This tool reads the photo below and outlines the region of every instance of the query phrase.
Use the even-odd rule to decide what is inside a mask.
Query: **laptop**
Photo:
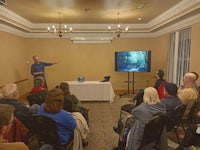
[[[104,76],[104,79],[100,82],[109,82],[111,77],[112,76]]]

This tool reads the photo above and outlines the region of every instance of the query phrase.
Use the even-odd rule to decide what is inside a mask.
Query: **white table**
[[[67,82],[69,84],[69,88],[72,95],[73,94],[81,101],[109,101],[111,104],[114,100],[115,94],[113,90],[112,85],[110,82],[90,81],[81,82],[81,83],[77,81],[64,81]]]

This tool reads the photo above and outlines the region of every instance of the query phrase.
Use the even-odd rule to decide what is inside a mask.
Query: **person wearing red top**
[[[36,77],[34,80],[34,86],[31,91],[30,94],[40,94],[42,91],[47,92],[47,89],[44,84],[44,78],[42,77]]]

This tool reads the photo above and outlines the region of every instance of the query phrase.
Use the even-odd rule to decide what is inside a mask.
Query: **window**
[[[182,82],[183,77],[185,73],[189,72],[189,66],[190,54],[191,36],[191,28],[187,28],[176,32],[169,35],[169,45],[167,67],[167,81],[175,83],[180,86]]]

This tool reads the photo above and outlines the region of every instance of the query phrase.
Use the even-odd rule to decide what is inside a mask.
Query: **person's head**
[[[39,87],[43,85],[44,85],[44,78],[40,76],[36,77],[34,79],[34,87]]]
[[[44,111],[51,113],[58,113],[63,107],[64,102],[64,98],[63,91],[60,89],[57,88],[50,90],[47,94],[45,98]]]
[[[6,104],[0,104],[0,135],[3,135],[9,131],[10,129],[14,118],[13,117],[13,113],[15,109],[14,106]]]
[[[156,71],[156,73],[155,77],[158,79],[163,79],[164,73],[164,71],[160,69]]]
[[[32,57],[35,63],[41,62],[39,60],[39,57],[36,55],[35,55]]]
[[[195,80],[196,78],[195,74],[191,73],[186,73],[183,78],[183,82],[186,87],[193,87],[194,85]]]
[[[143,99],[144,103],[146,103],[150,105],[153,104],[160,102],[160,101],[157,90],[156,89],[152,87],[149,87],[144,90],[144,94]]]
[[[63,91],[64,95],[70,95],[69,86],[70,85],[66,82],[61,82],[59,88]]]
[[[198,80],[199,76],[199,74],[195,72],[190,72],[192,73],[196,76],[195,81],[196,82]]]
[[[18,88],[16,84],[6,84],[2,89],[2,93],[4,97],[4,98],[9,99],[17,99],[19,96]]]
[[[173,96],[176,96],[178,88],[176,84],[172,83],[165,83],[164,90],[164,95],[167,96],[171,96],[169,95]]]

